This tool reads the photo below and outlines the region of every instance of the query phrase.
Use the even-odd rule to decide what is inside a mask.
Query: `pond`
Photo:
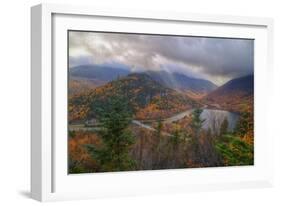
[[[233,131],[237,123],[239,116],[237,113],[235,113],[223,110],[207,109],[203,109],[203,111],[201,114],[200,118],[204,121],[203,125],[203,129],[208,130],[206,129],[211,129],[211,133],[212,132],[218,133],[224,120],[227,119],[228,123],[228,131]],[[191,109],[190,109],[174,115],[162,121],[165,123],[172,123],[180,120],[187,116],[188,116],[195,110]],[[76,125],[72,124],[74,125],[69,125],[69,130],[72,131],[77,131],[81,130],[86,131],[95,131],[99,129],[96,127],[86,127],[85,124],[78,124]],[[132,123],[140,127],[151,130],[156,130],[149,124],[147,124],[141,121],[135,120],[133,120]]]
[[[228,131],[233,131],[237,123],[239,116],[237,113],[235,113],[223,110],[207,109],[203,109],[203,111],[201,114],[200,118],[204,121],[203,125],[203,129],[207,129],[206,130],[210,128],[212,132],[217,132],[219,131],[224,120],[225,119],[227,119],[228,123]],[[193,112],[192,108],[191,110],[187,110],[172,116],[164,120],[164,123],[171,123],[179,120],[189,115]]]
[[[237,122],[239,118],[239,115],[236,113],[231,112],[223,110],[208,109],[204,109],[200,117],[203,120],[205,120],[203,124],[203,128],[205,129],[209,129],[210,128],[212,132],[217,132],[219,131],[224,120],[227,119],[228,123],[228,131],[232,131],[235,129]]]

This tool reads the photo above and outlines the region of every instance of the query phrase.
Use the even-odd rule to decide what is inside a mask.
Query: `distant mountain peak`
[[[230,111],[241,111],[246,109],[244,107],[248,105],[250,107],[254,106],[253,105],[254,85],[254,76],[252,75],[248,75],[246,76],[245,76],[233,79],[227,82],[223,85],[219,87],[215,90],[206,96],[205,99],[208,105],[214,105],[214,102],[216,105],[220,105],[221,108],[226,109]]]
[[[82,102],[89,112],[86,116],[93,117],[95,116],[96,110],[95,112],[96,105],[107,105],[111,98],[115,96],[121,96],[129,101],[129,108],[134,114],[136,119],[157,119],[167,117],[171,115],[185,110],[190,109],[195,105],[197,105],[197,102],[187,96],[180,93],[172,89],[165,86],[154,80],[148,74],[142,73],[132,73],[124,77],[118,78],[94,89],[91,93],[90,93],[72,98],[72,102]],[[75,118],[70,119],[75,121]]]
[[[205,94],[210,92],[217,88],[217,86],[211,82],[207,80],[197,78],[189,77],[184,74],[177,72],[170,72],[162,70],[160,71],[145,70],[147,71],[137,72],[131,73],[131,71],[125,68],[121,68],[113,65],[107,66],[109,65],[80,65],[82,66],[77,66],[69,69],[69,74],[71,79],[75,79],[80,78],[88,79],[106,83],[124,77],[128,76],[140,75],[144,75],[142,78],[151,79],[157,82],[163,86],[169,88],[180,91],[190,91],[196,93],[201,93]]]
[[[218,86],[216,85],[210,81],[202,79],[190,77],[178,72],[170,72],[172,73],[165,71],[146,71],[145,73],[152,77],[154,80],[162,84],[163,85],[173,89],[182,90],[189,90],[195,92],[204,93],[208,93],[211,91],[215,90]]]
[[[224,89],[224,92],[239,91],[246,93],[253,93],[254,81],[254,77],[251,73],[250,75],[248,75],[232,79],[233,80],[230,80],[223,85],[218,88],[218,89],[213,92],[216,92],[221,91],[221,93]]]
[[[94,79],[107,82],[115,79],[118,77],[120,77],[128,75],[130,72],[130,71],[124,68],[114,67],[110,66],[98,65],[91,64],[93,65],[82,65],[73,67],[69,69],[69,73],[70,77],[77,77],[81,78]]]

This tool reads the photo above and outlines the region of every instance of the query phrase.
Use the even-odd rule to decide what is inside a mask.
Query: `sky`
[[[69,31],[69,64],[70,68],[76,66],[88,64],[94,64],[117,65],[120,67],[128,68],[133,72],[139,72],[148,70],[159,71],[164,70],[168,72],[179,72],[191,77],[200,78],[211,81],[219,86],[232,79],[250,74],[253,74],[254,66],[254,40],[242,39],[215,38],[184,36],[150,35],[115,33],[85,32],[73,31]]]

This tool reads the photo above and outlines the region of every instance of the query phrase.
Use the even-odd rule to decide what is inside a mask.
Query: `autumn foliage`
[[[148,76],[144,74],[131,74],[125,77],[119,78],[104,85],[86,89],[82,92],[76,89],[68,98],[68,117],[70,125],[80,125],[77,129],[70,127],[68,142],[69,164],[69,173],[83,173],[136,170],[146,170],[180,168],[189,168],[246,165],[252,165],[254,161],[254,136],[253,93],[236,90],[215,91],[210,94],[190,94],[190,91],[180,92],[166,87],[154,81]],[[236,126],[233,130],[229,130],[229,122],[225,118],[220,125],[215,127],[216,131],[202,128],[206,121],[202,117],[203,107],[231,111],[239,116]],[[187,110],[193,112],[175,121],[165,121],[167,118]],[[99,123],[89,126],[86,121]],[[133,124],[133,120],[137,120],[139,125]]]

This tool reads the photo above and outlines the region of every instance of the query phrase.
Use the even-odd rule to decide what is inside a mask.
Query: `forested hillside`
[[[69,170],[73,173],[118,171],[154,169],[208,167],[235,165],[253,165],[253,77],[249,76],[232,80],[210,92],[202,99],[191,98],[188,94],[177,88],[173,88],[145,73],[131,73],[126,76],[120,77],[96,87],[89,87],[81,92],[71,93],[69,100],[69,124],[84,124],[84,127],[74,127],[69,132],[69,147],[70,161]],[[211,112],[219,109],[223,111],[231,111],[238,115],[239,119],[234,130],[229,130],[229,117],[208,116],[209,129],[205,130],[207,120],[202,118],[203,111],[209,108]]]

